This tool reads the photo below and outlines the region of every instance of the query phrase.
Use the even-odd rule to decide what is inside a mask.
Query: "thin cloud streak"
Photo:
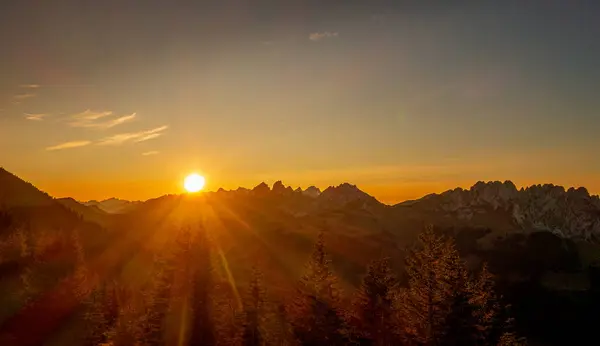
[[[132,113],[132,114],[119,117],[101,125],[100,127],[110,128],[127,122],[131,121],[136,117],[136,113]]]
[[[141,142],[146,141],[151,139],[156,138],[162,135],[161,133],[150,133],[152,134],[148,134],[140,138],[135,140],[135,142]]]
[[[325,39],[329,39],[336,38],[339,36],[338,32],[331,32],[327,31],[321,33],[317,32],[309,34],[309,40],[314,41],[319,41]]]
[[[162,132],[169,127],[165,125],[150,130],[128,133],[122,133],[107,137],[99,141],[96,145],[120,145],[132,141],[136,143],[145,141],[156,138],[162,135]]]
[[[149,152],[145,152],[140,155],[144,156],[149,156],[156,155],[160,153],[159,151],[147,151]]]
[[[53,146],[47,147],[46,150],[49,151],[59,150],[66,149],[81,147],[91,144],[91,141],[84,140],[86,141],[72,141],[63,143]]]
[[[121,116],[107,121],[103,121],[99,122],[98,120],[113,116],[113,111],[108,111],[96,112],[89,110],[84,111],[86,112],[79,113],[71,116],[71,120],[68,125],[72,127],[89,128],[94,128],[107,129],[134,120],[138,114],[134,113],[127,115]]]
[[[42,87],[38,84],[23,84],[19,86],[20,88],[35,89]]]
[[[94,121],[111,115],[114,113],[111,111],[105,111],[99,112],[91,111],[89,109],[81,113],[75,114],[70,117],[73,120],[68,124],[73,127],[94,127]]]
[[[39,114],[34,114],[24,113],[25,117],[25,119],[35,121],[42,121],[46,116],[47,118],[48,114],[41,113]]]
[[[18,94],[13,96],[14,100],[18,101],[22,101],[27,99],[32,98],[36,96],[36,94],[30,93],[26,93],[24,94]]]

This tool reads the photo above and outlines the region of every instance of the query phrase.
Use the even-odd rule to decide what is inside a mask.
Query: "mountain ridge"
[[[430,222],[455,226],[475,224],[480,226],[499,229],[503,232],[544,230],[565,238],[600,239],[600,198],[596,195],[590,195],[585,187],[567,188],[551,184],[537,184],[518,189],[514,183],[508,181],[478,181],[468,189],[456,188],[438,194],[434,193],[421,198],[391,205],[383,203],[354,185],[347,183],[327,187],[324,191],[312,186],[304,190],[286,186],[279,180],[271,187],[263,182],[251,189],[241,187],[235,190],[220,189],[215,192],[205,192],[198,195],[208,199],[214,196],[246,200],[250,198],[252,204],[261,199],[266,208],[279,211],[296,218],[336,211],[351,213],[366,213],[372,217],[380,220],[390,228],[395,224],[413,224]],[[16,206],[39,205],[51,205],[55,200],[72,206],[68,209],[78,209],[80,214],[87,214],[70,199],[55,199],[2,168],[0,172],[0,203]],[[148,204],[158,205],[162,196],[148,201],[128,201],[116,198],[99,201],[78,202],[83,206],[91,207],[92,214],[98,209],[104,212],[126,214]]]

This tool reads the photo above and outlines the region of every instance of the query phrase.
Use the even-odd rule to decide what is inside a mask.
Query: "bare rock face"
[[[306,196],[314,198],[318,197],[321,193],[320,189],[314,186],[311,186],[302,192]]]
[[[535,185],[519,190],[509,181],[503,182],[478,182],[468,190],[458,189],[450,190],[439,195],[437,199],[437,207],[445,212],[454,214],[459,218],[468,220],[478,213],[482,213],[486,210],[504,210],[510,214],[515,224],[524,229],[547,230],[564,237],[588,239],[600,236],[600,201],[598,196],[591,196],[585,188],[571,188],[565,191],[563,187],[550,184],[540,185]]]

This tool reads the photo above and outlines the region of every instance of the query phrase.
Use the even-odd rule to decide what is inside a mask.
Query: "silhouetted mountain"
[[[302,191],[303,194],[307,196],[315,198],[319,196],[321,193],[320,189],[314,186],[311,186],[306,189],[307,190]]]
[[[261,183],[252,189],[252,193],[256,195],[265,195],[271,191],[269,187],[265,182],[261,182]]]
[[[294,191],[290,186],[286,187],[281,181],[277,181],[273,186],[272,191],[277,194],[288,195],[290,195],[295,192]]]
[[[31,184],[19,178],[11,173],[0,167],[0,204],[4,204],[13,207],[51,206],[53,203],[53,199],[47,194],[39,190]]]
[[[82,202],[83,205],[90,206],[94,206],[105,212],[114,214],[119,213],[125,213],[129,211],[134,207],[143,202],[139,201],[130,201],[114,198],[104,200],[100,201],[92,200],[86,202]]]
[[[10,173],[0,167],[0,209],[11,215],[12,224],[9,228],[13,230],[20,228],[25,228],[34,232],[39,230],[46,231],[63,231],[76,228],[94,228],[95,226],[91,224],[86,224],[85,219],[77,212],[65,206],[65,203],[54,199],[31,184]]]
[[[344,206],[350,203],[354,203],[358,202],[363,208],[374,205],[378,206],[382,204],[373,197],[362,191],[355,186],[348,183],[344,183],[336,187],[331,186],[324,190],[318,197],[320,203],[331,207],[336,206]]]
[[[110,216],[109,214],[101,209],[96,205],[92,205],[88,206],[76,201],[75,199],[69,197],[67,198],[60,198],[55,200],[60,203],[66,207],[80,216],[84,220],[94,222],[100,225],[107,226]]]

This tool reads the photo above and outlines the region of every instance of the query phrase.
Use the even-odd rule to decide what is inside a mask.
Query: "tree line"
[[[255,267],[246,292],[236,292],[229,283],[216,280],[214,274],[214,251],[204,231],[182,231],[171,246],[172,250],[155,258],[151,283],[143,291],[131,291],[123,282],[106,280],[97,282],[91,292],[80,292],[84,312],[84,345],[369,345],[523,345],[526,341],[514,334],[507,307],[495,293],[493,277],[485,265],[478,272],[469,271],[458,253],[452,240],[436,234],[430,229],[420,234],[417,244],[407,252],[403,273],[395,273],[388,258],[375,259],[370,265],[360,287],[350,296],[343,294],[326,251],[325,234],[320,233],[301,277],[290,294],[283,301],[270,295],[259,270]],[[79,272],[85,273],[85,262],[81,260]]]

